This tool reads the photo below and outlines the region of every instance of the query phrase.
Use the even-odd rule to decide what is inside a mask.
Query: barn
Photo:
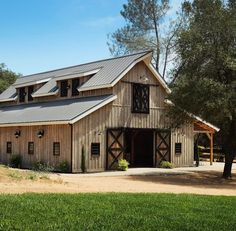
[[[210,134],[213,142],[213,134],[217,128],[197,117],[192,116],[192,122],[185,124],[178,128],[171,128],[168,116],[168,102],[167,98],[170,90],[165,82],[151,64],[152,51],[146,51],[133,54],[64,68],[21,77],[11,86],[0,95],[0,162],[8,164],[12,155],[21,155],[23,168],[31,168],[35,162],[42,161],[51,165],[55,166],[64,161],[69,163],[70,171],[74,173],[81,172],[82,148],[85,154],[85,164],[88,172],[95,172],[116,169],[119,158],[126,158],[130,163],[130,167],[158,167],[162,161],[169,161],[178,166],[192,166],[194,162],[194,135],[198,132],[205,132]]]

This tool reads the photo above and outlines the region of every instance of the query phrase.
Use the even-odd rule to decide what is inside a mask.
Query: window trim
[[[101,152],[100,146],[101,148],[100,142],[92,142],[91,145],[91,156],[95,157],[99,157]],[[94,150],[95,148],[96,150]],[[95,151],[95,153],[93,152]],[[95,146],[97,147],[94,147]]]
[[[35,146],[34,148],[34,143],[35,142],[32,141],[28,142],[28,153],[29,155],[33,155],[34,154]],[[30,146],[31,145],[33,145],[33,149],[31,151]]]
[[[68,88],[69,84],[68,86],[68,80],[61,80],[60,83],[60,97],[68,97]]]
[[[74,78],[76,79],[72,79],[71,82],[72,87],[71,90],[71,95],[74,96],[78,96],[79,95],[79,91],[77,89],[80,85],[80,79],[78,78]]]
[[[56,156],[60,156],[61,151],[61,147],[60,142],[53,142],[53,155]],[[56,149],[58,148],[59,149],[59,153],[56,153]],[[55,146],[59,145],[58,146],[58,147]]]
[[[11,141],[7,141],[6,144],[6,153],[8,154],[12,154],[12,142]],[[10,147],[8,146],[10,143]]]
[[[175,145],[175,154],[177,155],[181,155],[182,153],[182,143],[180,142],[176,142]]]
[[[132,113],[133,113],[149,114],[150,112],[150,86],[146,84],[138,83],[132,83]],[[134,94],[136,94],[137,90],[135,90],[135,88],[139,88],[143,91],[145,91],[141,88],[146,88],[147,94],[148,99],[147,100],[147,110],[143,111],[145,110],[137,109],[135,106],[135,97],[138,97]],[[144,100],[144,98],[140,98],[139,100]],[[142,103],[143,105],[143,102]]]

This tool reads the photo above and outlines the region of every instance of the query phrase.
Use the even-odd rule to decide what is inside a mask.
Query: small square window
[[[99,156],[100,154],[100,143],[91,143],[91,155]]]
[[[55,155],[59,156],[60,154],[60,142],[54,142],[53,145],[53,155]]]
[[[12,142],[7,142],[6,151],[7,153],[11,154],[12,152]]]
[[[178,155],[182,153],[182,143],[175,143],[175,154],[179,154]]]
[[[28,154],[33,155],[34,153],[34,142],[28,142]]]

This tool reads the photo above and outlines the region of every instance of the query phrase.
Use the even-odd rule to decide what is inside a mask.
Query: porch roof
[[[57,101],[47,102],[35,103],[19,105],[3,107],[0,108],[0,127],[15,126],[19,126],[36,125],[43,124],[41,125],[52,124],[72,124],[74,123],[100,108],[116,99],[116,96],[112,95],[105,95],[101,96],[96,96],[77,99],[55,100]]]

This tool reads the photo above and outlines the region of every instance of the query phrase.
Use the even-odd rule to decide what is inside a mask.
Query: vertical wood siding
[[[24,168],[29,168],[37,161],[43,161],[50,164],[54,166],[58,165],[62,161],[68,161],[69,164],[71,164],[71,127],[68,125],[52,125],[48,126],[34,126],[14,127],[10,127],[0,128],[0,161],[4,163],[9,164],[10,157],[14,154],[20,154],[22,157],[22,163]],[[60,142],[60,156],[53,156],[53,142]],[[34,154],[29,156],[28,152],[28,142],[34,142]],[[6,142],[12,142],[12,154],[6,153]],[[38,138],[37,131],[44,129],[44,135],[42,138]],[[14,134],[16,130],[20,130],[21,134],[19,138],[15,138]]]
[[[82,146],[84,146],[86,151],[86,163],[87,171],[92,172],[101,171],[105,170],[106,164],[106,132],[107,128],[125,127],[136,128],[168,128],[168,122],[165,115],[166,111],[164,100],[167,95],[162,86],[156,86],[158,83],[156,79],[148,69],[145,64],[141,62],[128,72],[124,78],[113,87],[113,94],[118,96],[116,100],[93,113],[74,124],[73,135],[73,157],[72,161],[73,165],[72,168],[74,172],[81,172],[81,154]],[[149,80],[148,84],[152,84],[154,86],[150,86],[150,114],[137,114],[131,113],[132,97],[132,85],[128,82],[140,82],[141,84],[140,76],[147,76]],[[192,165],[193,161],[193,128],[190,126],[184,128],[185,136],[181,137],[184,153],[179,157],[175,157],[173,148],[177,138],[172,133],[171,138],[171,161],[178,166]],[[100,142],[100,157],[92,157],[90,148],[92,142]]]

